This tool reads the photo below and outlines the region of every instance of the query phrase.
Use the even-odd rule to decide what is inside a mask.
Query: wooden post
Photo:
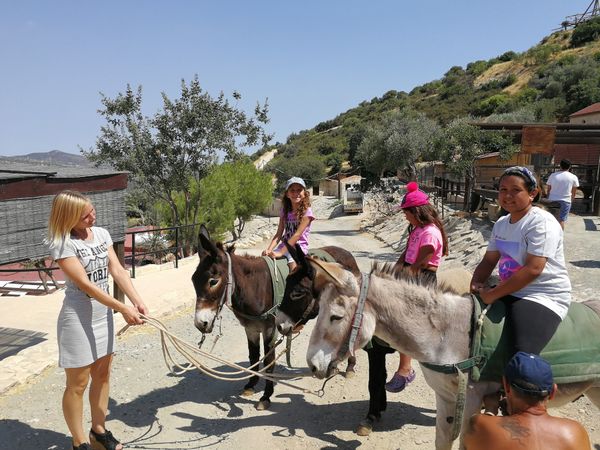
[[[124,257],[124,241],[120,242],[114,242],[113,247],[118,258],[122,265],[125,266]],[[125,302],[124,293],[113,279],[113,297],[119,301],[123,303]]]

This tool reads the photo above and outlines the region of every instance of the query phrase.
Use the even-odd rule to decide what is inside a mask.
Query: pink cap
[[[429,200],[428,195],[424,192],[418,189],[418,184],[414,181],[408,183],[406,187],[407,189],[407,193],[403,198],[399,206],[400,209],[403,209],[411,207],[415,207],[429,204]]]

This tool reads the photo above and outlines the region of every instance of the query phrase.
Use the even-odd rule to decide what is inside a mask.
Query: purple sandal
[[[412,368],[409,375],[405,377],[396,372],[392,378],[389,382],[385,384],[385,389],[389,392],[398,393],[404,390],[408,384],[412,382],[415,378],[416,374]]]

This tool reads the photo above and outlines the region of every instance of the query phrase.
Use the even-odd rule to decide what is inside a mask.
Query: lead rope
[[[267,374],[266,371],[282,356],[284,352],[282,352],[268,365],[257,371],[251,369],[261,362],[260,361],[248,368],[243,367],[239,365],[202,350],[186,342],[169,332],[163,323],[157,319],[140,314],[140,318],[150,325],[158,329],[161,334],[161,341],[163,348],[163,356],[166,364],[172,374],[177,375],[182,374],[192,369],[174,362],[168,347],[167,341],[197,369],[201,372],[215,379],[226,381],[237,381],[249,379],[253,376],[258,376],[267,380],[320,397],[324,396],[324,387],[331,377],[325,380],[321,388],[317,391],[300,387],[281,380],[287,380],[302,377],[312,377],[312,374],[306,373],[294,375],[289,375]],[[234,372],[225,372],[216,370],[206,366],[195,357],[193,353],[197,354],[214,361],[228,366],[238,370]],[[129,326],[126,326],[116,334],[121,335]],[[180,370],[178,371],[172,370],[170,363]],[[249,374],[247,375],[238,376],[243,373]],[[275,350],[274,346],[271,351]]]

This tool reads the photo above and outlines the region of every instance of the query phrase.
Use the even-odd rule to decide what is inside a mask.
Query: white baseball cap
[[[299,177],[293,177],[286,181],[285,190],[287,191],[289,187],[293,184],[297,184],[301,185],[304,189],[306,189],[306,185],[303,179]]]

